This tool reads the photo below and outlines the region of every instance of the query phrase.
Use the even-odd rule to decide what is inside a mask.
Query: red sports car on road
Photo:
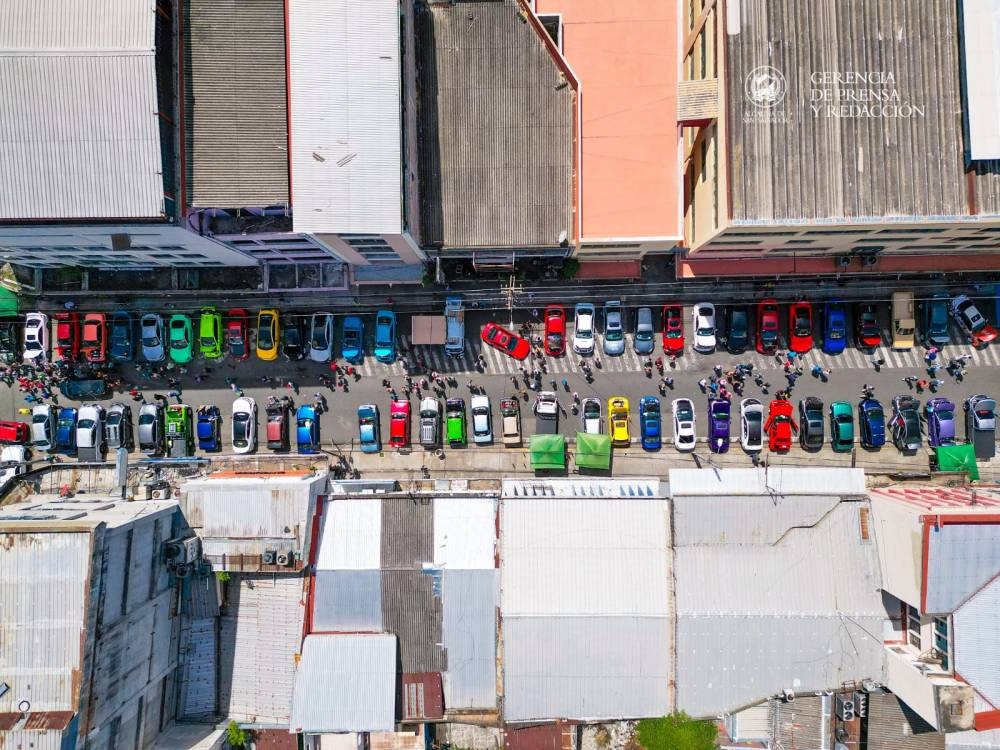
[[[521,337],[490,321],[483,327],[481,335],[482,341],[517,360],[523,360],[527,358],[531,349],[529,342]]]
[[[666,354],[681,355],[684,349],[684,336],[683,309],[681,305],[673,304],[667,304],[662,307],[662,327],[663,347]]]
[[[770,402],[768,416],[764,428],[768,435],[768,448],[774,452],[787,452],[791,447],[793,430],[798,431],[798,425],[794,422],[792,405],[787,399],[775,399]]]
[[[812,305],[804,300],[791,304],[789,312],[789,348],[795,353],[807,353],[813,346],[812,319]]]
[[[547,305],[544,311],[545,331],[544,343],[546,354],[553,356],[560,356],[565,352],[566,344],[566,315],[565,308],[558,304]]]
[[[410,441],[410,425],[411,405],[408,400],[395,400],[391,403],[390,410],[390,446],[398,448],[409,446]]]
[[[228,321],[226,329],[226,336],[230,354],[235,360],[247,360],[250,352],[248,330],[249,332],[248,313],[242,309],[236,308],[228,311]]]
[[[757,304],[757,326],[756,349],[760,354],[771,355],[775,353],[778,343],[778,305],[776,299],[766,299]]]

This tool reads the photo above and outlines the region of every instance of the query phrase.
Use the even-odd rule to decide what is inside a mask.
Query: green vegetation
[[[716,728],[712,722],[691,719],[684,711],[656,719],[648,719],[640,721],[637,726],[636,735],[639,742],[645,750],[713,750],[717,734]]]
[[[247,731],[239,727],[236,722],[231,720],[227,726],[226,731],[227,743],[234,748],[245,748],[249,740],[249,735]]]
[[[563,264],[560,270],[560,277],[565,280],[573,279],[579,271],[580,267],[580,261],[575,258],[568,258],[563,261]]]
[[[225,584],[231,580],[231,576],[229,572],[225,571],[219,571],[215,574],[217,579],[220,583]]]

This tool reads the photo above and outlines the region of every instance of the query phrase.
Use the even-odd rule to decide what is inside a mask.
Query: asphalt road
[[[312,403],[316,392],[325,395],[329,410],[320,417],[321,443],[336,450],[350,450],[357,437],[357,406],[373,402],[381,408],[383,444],[388,442],[389,395],[381,383],[386,377],[401,394],[403,383],[402,364],[380,365],[370,354],[360,368],[360,381],[351,381],[348,392],[321,387],[320,376],[330,371],[327,364],[281,360],[267,363],[252,357],[244,363],[225,359],[218,362],[195,361],[180,379],[183,401],[189,405],[218,404],[224,416],[223,435],[228,453],[230,440],[228,419],[235,394],[225,380],[229,378],[257,401],[262,421],[264,407],[270,395],[290,395],[297,403]],[[737,362],[753,363],[771,385],[767,395],[749,379],[743,395],[761,399],[766,405],[776,389],[786,387],[785,372],[774,358],[752,353],[736,357],[725,353],[702,355],[691,351],[689,330],[687,351],[666,374],[674,377],[674,388],[663,397],[658,393],[656,368],[648,378],[628,339],[625,355],[618,357],[597,356],[602,366],[593,368],[594,382],[586,383],[576,354],[546,359],[549,373],[542,377],[547,390],[555,378],[562,404],[569,413],[572,390],[584,397],[596,396],[605,406],[611,396],[625,396],[632,402],[632,442],[638,443],[637,403],[643,395],[659,396],[663,402],[664,437],[673,437],[668,400],[689,396],[696,404],[698,436],[707,435],[707,398],[698,387],[698,381],[709,376],[717,363],[729,370]],[[873,385],[888,415],[892,395],[909,392],[902,378],[909,375],[926,377],[922,350],[894,353],[882,348],[877,355],[886,361],[877,373],[868,356],[853,349],[832,357],[815,350],[802,357],[805,371],[792,391],[792,401],[814,395],[827,404],[842,399],[856,405],[863,383]],[[458,360],[445,358],[438,347],[415,347],[408,356],[422,354],[429,366],[457,379],[457,387],[448,387],[448,396],[471,397],[467,384],[470,380],[492,398],[495,431],[498,427],[499,398],[512,395],[511,373],[518,374],[519,363],[492,349],[483,350],[475,334],[487,317],[469,312],[467,320],[467,356]],[[979,392],[997,395],[1000,390],[1000,347],[974,352],[965,344],[951,344],[939,356],[945,361],[962,353],[974,354],[963,382],[957,382],[941,370],[938,376],[947,382],[937,392],[960,404],[965,397]],[[135,365],[126,365],[121,369],[125,382],[139,386],[148,400],[156,393],[165,394],[171,389],[165,381],[144,380]],[[0,386],[0,418],[25,419],[16,413],[25,403],[17,389]],[[535,391],[529,391],[531,401],[522,403],[522,429],[529,434],[534,426],[529,414]],[[572,436],[580,423],[572,414],[559,420],[562,433]],[[827,383],[808,374],[815,363],[832,370]],[[475,356],[483,352],[486,366],[481,373],[474,366]],[[130,401],[127,392],[103,401]],[[738,419],[734,419],[732,437],[738,439]],[[828,445],[818,455],[834,458]],[[283,385],[290,380],[297,386],[298,394]],[[261,385],[261,377],[271,377],[274,385]],[[899,455],[891,443],[881,451]],[[655,357],[663,354],[658,335]],[[404,316],[400,325],[404,332],[410,328]],[[673,446],[665,445],[663,451],[674,453]],[[915,394],[923,402],[930,394]],[[732,412],[738,416],[738,396]],[[195,383],[196,375],[203,375],[203,382]],[[959,425],[958,434],[964,436],[964,425]],[[469,452],[481,451],[470,443]]]

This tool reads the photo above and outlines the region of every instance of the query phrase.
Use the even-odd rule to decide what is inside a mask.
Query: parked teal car
[[[179,314],[173,314],[169,322],[169,348],[170,359],[177,364],[187,364],[193,359],[193,343],[194,339],[192,321],[187,315]]]
[[[380,310],[376,313],[374,353],[377,361],[390,364],[396,360],[396,333],[397,321],[395,312],[387,310]]]

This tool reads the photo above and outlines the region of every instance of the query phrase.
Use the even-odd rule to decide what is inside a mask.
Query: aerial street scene
[[[0,5],[0,749],[38,750],[1000,750],[1000,462],[996,421],[1000,378],[1000,0],[4,0]]]

